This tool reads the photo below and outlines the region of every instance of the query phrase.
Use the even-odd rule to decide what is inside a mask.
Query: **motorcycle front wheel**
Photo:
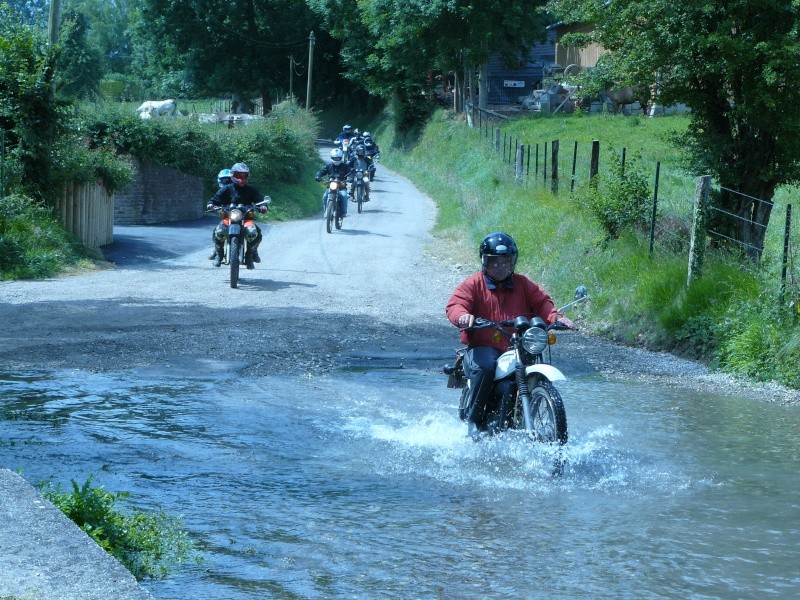
[[[357,187],[357,193],[356,191],[357,199],[358,213],[362,213],[362,206],[364,198],[364,189],[363,185],[361,185]]]
[[[342,214],[337,201],[337,203],[334,209],[334,220],[335,228],[338,230],[342,228],[343,218]]]
[[[237,288],[238,284],[240,263],[240,248],[241,240],[237,237],[231,237],[229,245],[230,280],[230,288]]]
[[[567,443],[568,435],[566,414],[563,401],[558,391],[551,382],[534,377],[528,377],[528,386],[530,391],[532,424],[531,439],[536,442],[562,445]],[[522,398],[518,397],[513,416],[512,427],[519,430],[525,430],[524,413],[522,406]]]
[[[333,202],[329,199],[326,204],[325,213],[326,229],[328,234],[332,233],[334,216],[334,211]]]

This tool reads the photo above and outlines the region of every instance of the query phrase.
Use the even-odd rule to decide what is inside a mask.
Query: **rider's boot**
[[[213,259],[213,264],[216,268],[221,266],[222,259],[224,255],[224,243],[217,241],[215,241],[215,253]]]
[[[214,260],[217,256],[218,252],[217,251],[217,241],[214,233],[211,234],[212,242],[214,245],[214,250],[210,256],[209,255],[209,260]]]
[[[258,252],[257,248],[254,248],[252,254],[252,259],[254,263],[260,263],[261,261]]]
[[[245,254],[245,264],[247,269],[250,270],[254,269],[253,249],[248,249],[248,250]]]

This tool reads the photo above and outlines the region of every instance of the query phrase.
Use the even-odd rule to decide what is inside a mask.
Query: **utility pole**
[[[51,0],[49,10],[48,33],[49,44],[51,48],[57,44],[58,40],[60,17],[60,0]],[[52,93],[55,93],[56,89],[56,81],[55,77],[52,77],[51,86]]]
[[[58,40],[58,33],[60,17],[60,0],[51,0],[49,12],[48,32],[49,44],[52,46],[56,44]]]
[[[310,110],[310,97],[312,81],[313,50],[315,41],[314,34],[312,30],[309,37],[309,47],[308,70],[307,92],[306,97],[306,110]]]
[[[294,61],[293,56],[289,55],[289,76],[290,74],[289,83],[289,96],[290,102],[293,98],[293,81]]]

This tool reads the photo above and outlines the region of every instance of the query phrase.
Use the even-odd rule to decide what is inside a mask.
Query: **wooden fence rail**
[[[113,243],[114,200],[114,195],[108,193],[102,186],[95,184],[82,184],[70,183],[65,185],[61,196],[56,200],[55,213],[59,216],[64,226],[75,235],[81,239],[86,246],[96,248]]]

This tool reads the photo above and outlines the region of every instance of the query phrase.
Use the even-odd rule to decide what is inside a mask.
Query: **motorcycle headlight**
[[[364,175],[362,179],[364,183],[369,182],[369,178],[366,174],[365,177]]]
[[[521,340],[523,348],[529,353],[536,354],[542,353],[548,345],[548,335],[546,331],[539,327],[532,327],[527,330],[524,333]]]
[[[338,183],[335,181],[331,181],[329,184],[329,189],[333,191],[336,191],[338,186]]]
[[[237,208],[230,211],[230,220],[233,222],[241,222],[243,219],[243,214],[241,210]]]

